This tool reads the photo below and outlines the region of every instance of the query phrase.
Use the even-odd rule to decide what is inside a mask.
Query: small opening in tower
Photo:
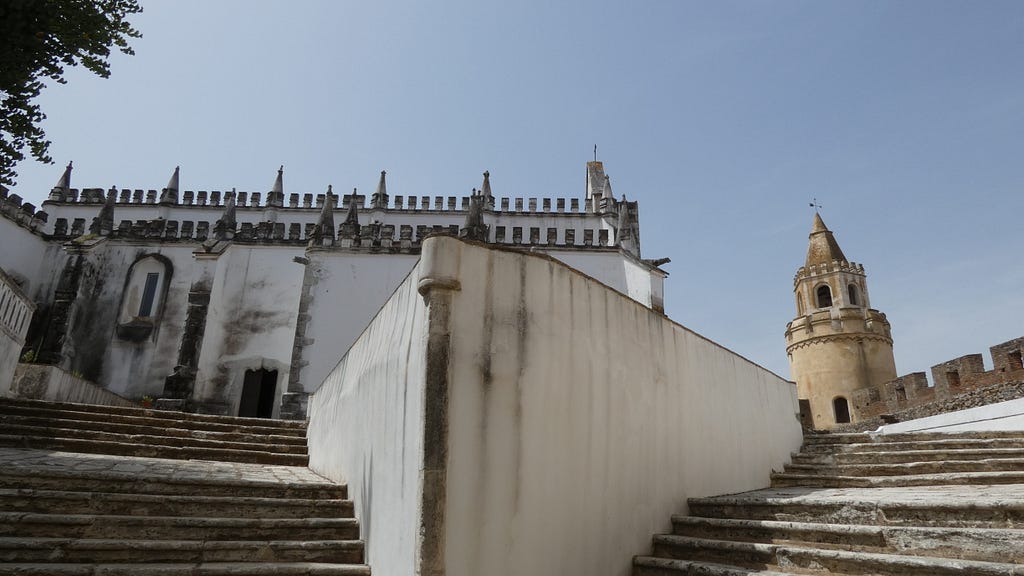
[[[855,306],[860,306],[857,287],[853,284],[849,284],[848,287],[849,301],[850,305]]]
[[[832,296],[830,288],[828,285],[822,285],[817,288],[816,293],[818,308],[827,308],[832,306]]]
[[[849,423],[851,421],[848,402],[846,398],[842,397],[838,397],[833,400],[835,419],[837,424]]]

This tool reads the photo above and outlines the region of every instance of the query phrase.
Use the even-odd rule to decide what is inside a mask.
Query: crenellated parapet
[[[933,403],[952,400],[962,395],[967,395],[991,386],[1024,381],[1024,336],[990,347],[990,354],[993,364],[993,370],[985,370],[982,354],[970,354],[942,362],[931,367],[931,386],[925,372],[916,372],[888,381],[879,389],[862,389],[855,392],[855,402],[859,411],[866,418],[878,417],[913,409]]]
[[[798,285],[801,281],[822,277],[836,273],[846,273],[864,276],[865,273],[863,265],[853,262],[835,260],[829,262],[800,267],[797,271],[794,277],[794,286]]]
[[[376,192],[368,197],[354,189],[351,194],[335,195],[329,210],[342,225],[330,227],[334,234],[325,233],[321,223],[328,193],[302,194],[284,192],[283,167],[279,171],[273,187],[267,194],[237,190],[178,190],[180,172],[177,168],[163,190],[122,188],[70,188],[71,168],[70,164],[44,204],[52,214],[48,223],[36,224],[40,231],[59,241],[73,240],[87,234],[132,240],[170,242],[206,242],[211,239],[226,240],[216,234],[228,205],[233,212],[232,242],[250,243],[316,244],[320,247],[372,248],[384,251],[406,251],[416,248],[426,236],[442,232],[459,235],[471,214],[474,194],[481,198],[476,235],[486,234],[482,241],[506,245],[541,246],[580,249],[623,249],[640,258],[638,203],[614,199],[607,181],[602,193],[580,198],[494,197],[487,172],[481,188],[466,196],[389,195],[383,171]]]
[[[37,210],[34,204],[26,202],[17,194],[10,194],[6,187],[0,186],[0,216],[12,222],[37,234],[41,234],[49,219],[48,212]]]

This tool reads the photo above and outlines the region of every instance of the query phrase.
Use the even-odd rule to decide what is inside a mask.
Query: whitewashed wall
[[[446,237],[428,238],[414,275],[428,305],[425,311],[407,280],[311,399],[310,438],[311,466],[320,473],[350,482],[353,499],[370,498],[370,509],[361,508],[361,521],[369,520],[370,564],[380,573],[461,576],[630,574],[632,556],[649,551],[651,535],[669,530],[671,513],[686,511],[686,498],[764,488],[802,442],[794,385],[549,257],[483,247]],[[411,529],[423,526],[413,554],[408,551]],[[389,557],[381,548],[384,535],[399,553]],[[443,456],[440,472],[430,467],[437,455]]]
[[[311,469],[337,482],[346,482],[360,523],[361,537],[366,543],[367,559],[375,574],[412,574],[416,561],[420,512],[421,470],[423,458],[423,419],[426,343],[426,307],[416,291],[417,274],[413,273],[404,281],[349,352],[333,370],[323,385],[310,399],[308,438]]]
[[[35,307],[34,305],[15,283],[13,279],[0,266],[0,390],[5,396],[8,390],[18,363]]]
[[[227,403],[229,415],[237,413],[245,370],[265,369],[278,371],[276,394],[278,398],[286,390],[303,272],[303,266],[293,260],[297,252],[294,247],[233,244],[216,259],[212,273],[210,301],[198,370],[195,393],[197,399]],[[275,402],[275,417],[280,404]]]
[[[417,262],[419,255],[397,254],[383,257],[370,253],[353,253],[322,251],[310,251],[308,269],[310,317],[304,336],[306,343],[302,351],[302,360],[309,363],[302,369],[300,379],[306,390],[311,392],[322,383],[339,359],[352,345]]]
[[[64,254],[59,245],[48,243],[38,236],[4,217],[0,217],[0,269],[5,270],[21,284],[21,289],[34,300],[46,296],[44,286],[48,286],[53,274],[53,261]]]
[[[465,245],[450,239],[438,239],[432,248],[442,258],[456,261],[461,288],[452,302],[450,365],[445,559],[447,576],[631,574],[631,556],[649,551],[651,535],[669,530],[671,513],[685,511],[688,497],[737,492],[769,486],[771,470],[779,470],[802,441],[795,387],[787,381],[553,260]]]

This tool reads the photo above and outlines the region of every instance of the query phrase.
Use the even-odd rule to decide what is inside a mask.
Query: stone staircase
[[[652,555],[634,558],[634,576],[844,575],[969,576],[1024,576],[1024,431],[950,434],[928,433],[873,436],[866,434],[820,434],[806,437],[803,449],[781,473],[772,474],[772,488],[737,495],[690,499],[689,514],[672,516],[672,533],[654,536]]]
[[[187,414],[140,409],[0,399],[0,575],[208,576],[303,575],[344,576],[370,574],[346,487],[329,482],[306,468],[305,423]]]

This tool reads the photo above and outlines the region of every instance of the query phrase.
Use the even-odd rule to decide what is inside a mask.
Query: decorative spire
[[[485,171],[483,174],[483,182],[480,190],[480,194],[485,198],[493,198],[490,181],[489,180],[489,171]]]
[[[178,199],[179,181],[180,166],[176,166],[173,173],[166,186],[162,191],[159,203],[163,204],[167,203],[176,204]]]
[[[386,188],[386,171],[381,170],[380,177],[376,192],[372,195],[371,202],[373,209],[387,209],[389,199]]]
[[[70,160],[62,175],[51,191],[49,200],[64,202],[66,199],[71,186],[71,175],[73,168],[73,164]]]
[[[489,227],[484,223],[483,216],[484,205],[487,200],[483,192],[475,192],[470,196],[469,209],[464,226],[461,230],[459,236],[465,239],[483,242],[487,242],[489,234]],[[487,174],[485,171],[485,184]]]
[[[89,228],[90,233],[99,236],[109,236],[112,232],[114,228],[114,210],[117,192],[116,187],[112,187],[108,192],[104,203],[99,212],[97,217],[93,218]]]
[[[340,236],[343,238],[356,238],[359,236],[360,228],[358,216],[357,197],[357,189],[354,188],[350,200],[346,217],[340,228]]]
[[[335,231],[333,211],[335,206],[334,201],[335,197],[331,185],[329,185],[325,195],[324,201],[321,212],[310,243],[311,246],[318,244],[325,245],[332,245],[335,238]]]
[[[234,193],[225,201],[225,209],[220,220],[216,222],[214,228],[215,238],[218,240],[233,240],[237,223],[236,216],[236,207]]]
[[[834,261],[847,261],[832,232],[828,229],[818,213],[816,211],[809,239],[809,244],[805,266],[809,267],[813,265],[828,263]]]
[[[269,207],[283,207],[284,203],[283,178],[283,165],[281,165],[278,171],[272,190],[269,192],[266,205]]]
[[[612,188],[610,183],[610,179],[608,175],[605,175],[604,180],[604,187],[603,194],[604,192],[604,197],[612,201],[614,200],[614,196],[612,192]]]

